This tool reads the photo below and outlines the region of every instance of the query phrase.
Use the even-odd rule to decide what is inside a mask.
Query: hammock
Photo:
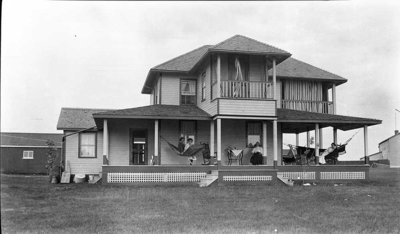
[[[204,148],[204,146],[202,145],[193,145],[189,147],[186,151],[182,152],[180,152],[178,147],[167,141],[165,138],[161,137],[161,139],[162,139],[168,144],[172,151],[173,151],[180,156],[191,157],[196,155],[197,153],[201,152]]]

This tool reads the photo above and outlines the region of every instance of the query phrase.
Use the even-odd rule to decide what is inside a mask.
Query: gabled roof
[[[286,55],[286,58],[290,56],[290,53],[281,49],[272,46],[262,42],[240,35],[236,35],[226,40],[221,42],[214,46],[209,49],[211,51],[215,51],[228,52],[239,53],[262,54],[273,54]]]
[[[170,60],[152,68],[152,70],[163,71],[172,71],[185,72],[189,72],[199,61],[207,52],[210,47],[213,47],[210,45],[205,45],[196,49],[184,54]]]
[[[57,125],[57,129],[60,130],[81,130],[90,128],[96,126],[92,115],[93,113],[100,112],[110,111],[110,109],[99,109],[77,108],[62,108],[61,111],[58,121]]]
[[[288,58],[281,63],[277,65],[277,77],[284,78],[301,78],[312,79],[325,80],[336,81],[337,85],[344,83],[348,80],[344,78],[324,70],[309,64],[293,58]]]
[[[240,35],[236,35],[216,45],[205,45],[154,67],[150,69],[144,85],[142,89],[142,94],[150,94],[155,81],[159,72],[175,72],[188,74],[194,70],[194,68],[210,54],[215,52],[234,53],[240,53],[260,55],[274,55],[277,60],[277,78],[310,79],[325,80],[335,82],[337,86],[348,81],[344,78],[314,66],[296,59],[290,58],[291,54],[283,50],[247,37]]]
[[[294,133],[299,132],[299,133],[315,129],[315,123],[319,124],[320,128],[329,127],[334,127],[344,131],[351,130],[364,127],[365,126],[370,126],[382,123],[381,120],[366,118],[338,115],[311,112],[277,108],[278,123],[279,122],[283,123],[282,128],[282,133]]]
[[[391,139],[396,137],[400,137],[400,133],[394,133],[396,134],[382,141],[377,145],[379,145]]]
[[[206,45],[172,59],[166,62],[151,68],[148,74],[144,85],[141,92],[145,94],[150,94],[154,82],[159,71],[160,72],[176,72],[189,73],[209,54],[214,52],[235,53],[253,54],[262,55],[269,55],[274,56],[277,60],[277,65],[285,59],[291,56],[291,54],[283,50],[247,37],[240,35],[236,35],[215,45]]]
[[[133,108],[103,112],[99,113],[94,113],[93,116],[95,119],[100,118],[118,118],[141,119],[181,119],[204,120],[209,120],[211,119],[210,115],[201,109],[196,106],[192,105],[158,105],[152,105]]]
[[[47,147],[47,143],[46,145],[47,140],[51,140],[55,143],[57,147],[61,147],[62,136],[64,135],[60,134],[46,133],[24,133],[6,132],[2,132],[0,136],[1,146],[3,147],[12,146],[21,146],[19,147],[26,146],[30,146]]]

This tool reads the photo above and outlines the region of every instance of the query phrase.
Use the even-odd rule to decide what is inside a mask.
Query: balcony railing
[[[282,100],[282,108],[289,109],[304,111],[314,112],[321,113],[329,114],[333,114],[333,102],[323,101],[314,101],[294,100]]]
[[[223,98],[254,99],[269,99],[273,98],[272,83],[265,82],[247,81],[221,81],[221,97]]]

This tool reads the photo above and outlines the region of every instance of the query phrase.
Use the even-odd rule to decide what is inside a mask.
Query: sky
[[[205,44],[216,44],[234,35],[239,34],[270,44],[290,52],[293,57],[346,78],[348,82],[337,87],[337,114],[379,119],[384,123],[369,128],[369,153],[378,152],[378,143],[394,134],[395,120],[400,129],[400,113],[395,116],[395,108],[400,109],[400,10],[400,3],[392,1],[281,2],[174,2],[38,1],[5,0],[2,7],[1,70],[1,132],[58,132],[56,126],[61,107],[105,108],[118,109],[149,105],[150,96],[141,94],[143,83],[150,68]],[[353,139],[347,150],[347,159],[357,159],[363,156],[363,131],[361,130]],[[339,142],[344,142],[358,131],[339,132]],[[332,131],[327,128],[324,132],[324,146],[329,145],[332,140]],[[285,136],[284,142],[293,144],[294,136]],[[305,144],[305,133],[300,138],[300,144]]]

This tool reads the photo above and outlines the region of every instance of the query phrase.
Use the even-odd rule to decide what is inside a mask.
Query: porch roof
[[[183,106],[175,105],[162,105],[158,104],[156,105],[152,105],[133,108],[125,109],[96,113],[93,114],[93,118],[96,119],[118,118],[125,119],[169,119],[192,120],[211,120],[211,116],[207,113],[196,106],[190,105],[181,105]]]
[[[320,126],[320,128],[329,127],[334,127],[344,131],[351,130],[364,127],[365,126],[370,126],[379,124],[383,121],[377,119],[373,119],[356,117],[339,115],[326,114],[310,112],[277,108],[278,122],[282,123],[282,133],[299,133],[304,132],[315,129],[315,125],[317,122]]]

